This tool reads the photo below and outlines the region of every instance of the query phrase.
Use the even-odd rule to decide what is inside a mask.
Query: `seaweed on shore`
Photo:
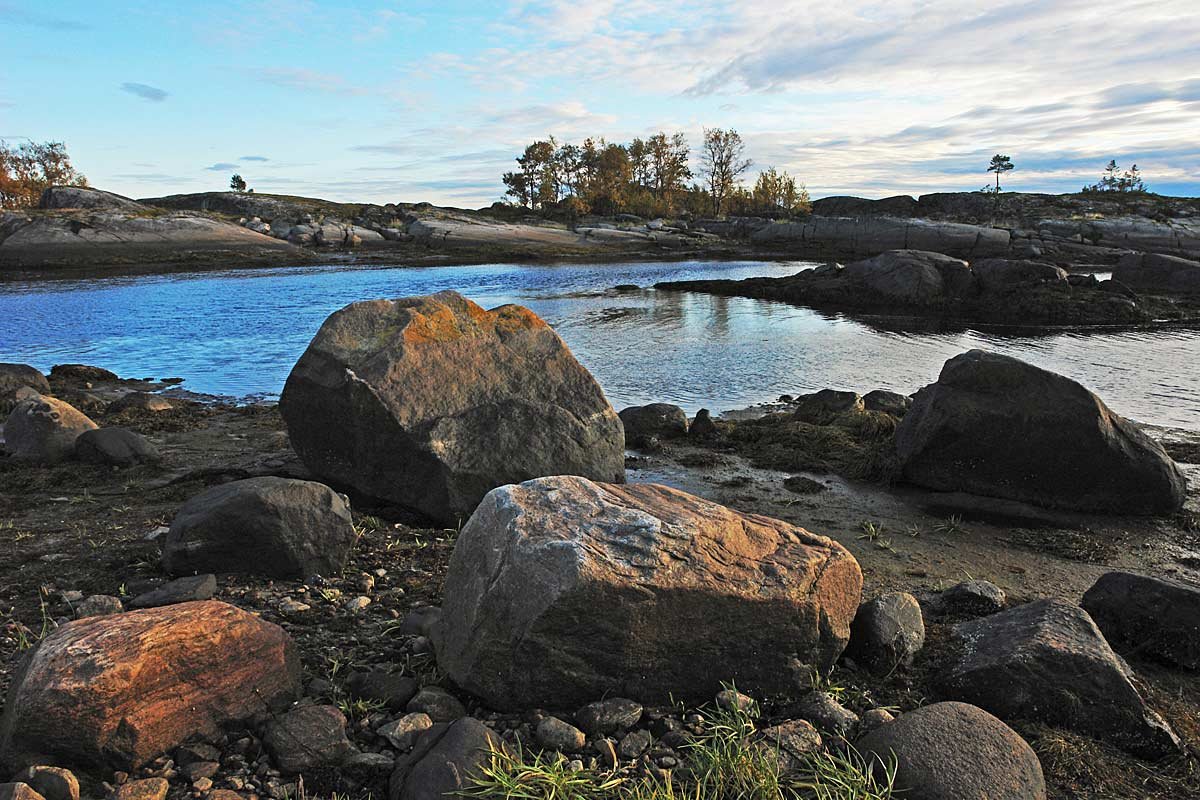
[[[898,475],[898,464],[893,441],[898,419],[887,413],[875,411],[851,411],[832,415],[816,422],[802,421],[790,413],[772,414],[757,419],[738,422],[729,427],[725,438],[729,445],[759,468],[796,472],[835,473],[851,479],[891,483]]]

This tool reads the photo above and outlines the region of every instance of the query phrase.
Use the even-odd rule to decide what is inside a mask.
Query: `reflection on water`
[[[658,263],[537,266],[501,265],[424,268],[303,268],[0,284],[0,361],[26,361],[44,369],[66,361],[95,363],[129,376],[182,376],[192,391],[240,396],[276,394],[312,335],[330,312],[352,301],[456,289],[487,307],[513,301],[530,307],[553,325],[598,379],[616,407],[661,400],[696,408],[728,409],[823,387],[912,391],[935,379],[944,360],[974,346],[1006,353],[1074,377],[1104,397],[1116,411],[1147,422],[1200,429],[1200,331],[1185,330],[1032,333],[1010,329],[921,331],[883,319],[851,319],[778,303],[686,293],[611,290],[620,283],[648,287],[659,281],[792,274],[805,263],[674,262]]]

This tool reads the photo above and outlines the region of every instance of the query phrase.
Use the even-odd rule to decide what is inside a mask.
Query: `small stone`
[[[838,703],[833,696],[825,692],[813,691],[803,697],[790,712],[822,729],[839,736],[846,736],[859,722],[858,716]]]
[[[761,745],[770,749],[776,754],[780,773],[785,773],[794,771],[800,768],[809,754],[820,751],[823,745],[822,738],[816,729],[806,720],[789,720],[760,731],[757,738]]]
[[[606,738],[596,740],[593,744],[593,747],[599,755],[599,761],[602,766],[611,769],[616,767],[619,763],[616,748],[616,744],[612,739]]]
[[[160,777],[156,777],[129,781],[117,787],[112,800],[165,800],[170,787],[168,780]]]
[[[76,606],[75,613],[77,620],[87,617],[106,616],[123,612],[124,608],[120,599],[114,596],[102,595],[91,595]]]
[[[418,684],[414,678],[376,670],[351,673],[347,680],[347,688],[354,697],[381,703],[393,711],[403,710],[418,692]]]
[[[288,614],[300,614],[311,610],[311,606],[305,603],[301,602],[289,597],[284,599],[279,603],[278,608],[281,613]]]
[[[17,775],[15,780],[27,784],[46,800],[80,800],[80,787],[76,776],[69,770],[52,766],[32,766]]]
[[[738,711],[749,713],[753,711],[756,706],[755,700],[751,697],[731,689],[726,689],[717,694],[715,700],[717,707],[728,711]]]
[[[433,725],[433,721],[428,714],[420,712],[407,714],[395,721],[380,727],[375,733],[384,738],[397,750],[404,751],[411,749],[421,731],[430,729]]]
[[[971,580],[959,583],[942,592],[940,596],[941,606],[944,611],[955,613],[965,613],[981,615],[1002,611],[1007,603],[1004,591],[993,583],[982,580]]]
[[[218,585],[214,574],[205,574],[178,578],[156,588],[138,595],[129,604],[129,608],[141,608],[160,607],[185,602],[212,599]]]
[[[443,688],[430,686],[422,689],[407,705],[407,709],[410,713],[419,712],[427,714],[433,722],[451,722],[466,716],[466,709],[460,701]]]
[[[575,713],[575,720],[589,736],[607,735],[631,728],[641,719],[643,711],[642,705],[632,700],[621,698],[612,698],[588,704]]]
[[[620,741],[617,748],[619,756],[623,759],[631,761],[639,758],[649,747],[651,739],[649,731],[643,730],[635,730],[625,735]]]
[[[369,780],[373,776],[392,772],[396,760],[392,756],[381,753],[361,752],[350,756],[341,765],[342,770],[357,778]]]
[[[874,708],[863,713],[860,718],[859,733],[862,735],[868,733],[877,728],[894,720],[895,718],[893,714],[885,709],[879,708]]]
[[[552,716],[546,716],[538,723],[535,734],[536,740],[540,746],[546,749],[564,752],[578,752],[583,748],[586,742],[586,737],[583,731],[564,721]]]
[[[337,765],[354,750],[345,733],[346,718],[336,707],[324,705],[298,707],[269,722],[262,742],[281,771],[292,774],[304,772],[311,769]]]
[[[213,782],[211,778],[204,777],[193,781],[192,785],[195,790],[201,792],[205,792],[212,788]]]
[[[849,642],[844,654],[878,675],[886,675],[901,667],[910,667],[925,641],[925,627],[919,602],[910,594],[903,592],[890,592],[873,599],[861,605],[851,625]]]
[[[364,596],[358,596],[349,600],[344,604],[344,608],[352,613],[360,612],[366,609],[371,603],[371,598]]]
[[[207,762],[220,761],[221,753],[216,747],[205,743],[190,743],[181,746],[175,750],[175,762],[182,766],[186,766],[196,762]]]
[[[189,781],[195,781],[204,778],[211,778],[220,770],[220,764],[216,761],[194,761],[183,767],[181,771]]]

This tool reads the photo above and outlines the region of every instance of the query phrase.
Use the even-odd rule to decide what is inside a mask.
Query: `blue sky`
[[[682,131],[695,143],[705,126],[736,127],[757,167],[777,166],[798,176],[815,196],[852,193],[867,196],[977,189],[987,181],[986,162],[996,151],[1010,154],[1018,168],[1006,177],[1007,189],[1068,192],[1096,179],[1107,160],[1138,164],[1152,190],[1200,196],[1200,7],[1195,0],[1056,0],[977,3],[903,0],[799,2],[753,0],[472,2],[313,2],[309,0],[114,3],[0,0],[0,139],[62,140],[94,185],[134,197],[223,189],[236,171],[259,191],[319,196],[334,200],[401,201],[477,206],[502,198],[501,175],[526,143],[549,134],[574,142],[593,134],[617,142],[663,130]]]

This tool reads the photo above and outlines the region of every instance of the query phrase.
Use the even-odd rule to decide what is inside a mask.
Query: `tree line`
[[[645,139],[636,138],[627,144],[611,143],[602,138],[588,137],[581,144],[559,143],[553,136],[529,144],[516,159],[517,169],[503,174],[506,195],[514,205],[553,217],[575,218],[587,214],[611,215],[626,213],[649,217],[689,213],[697,215],[749,214],[787,216],[808,213],[811,208],[806,188],[788,173],[772,168],[762,171],[749,189],[741,181],[754,162],[745,156],[745,143],[736,130],[705,129],[697,173],[690,166],[690,146],[682,133],[657,133]]]
[[[29,208],[37,205],[44,190],[50,186],[63,185],[87,187],[87,178],[74,168],[63,142],[36,143],[29,140],[15,147],[0,139],[0,208]]]

